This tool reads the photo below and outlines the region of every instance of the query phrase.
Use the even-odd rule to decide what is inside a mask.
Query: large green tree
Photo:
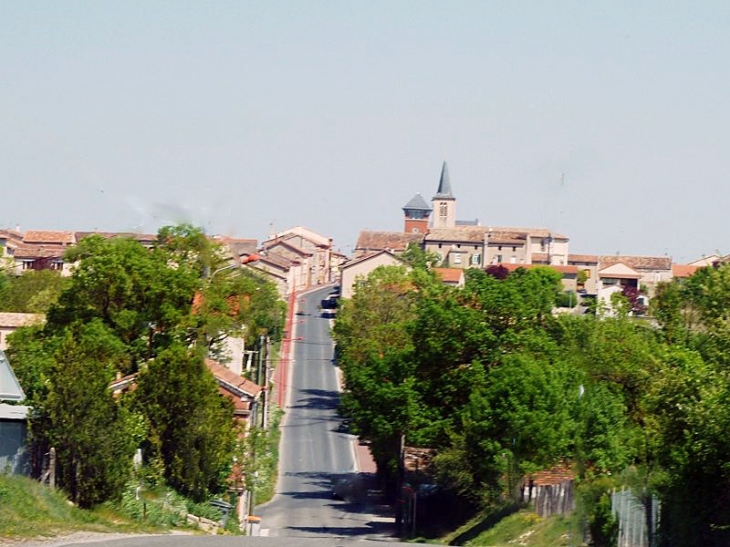
[[[67,327],[61,336],[61,344],[55,353],[49,375],[49,391],[44,407],[39,409],[47,420],[48,444],[57,450],[59,484],[78,505],[88,507],[105,500],[119,497],[128,478],[134,451],[139,439],[139,430],[134,427],[138,422],[125,406],[115,400],[109,386],[115,371],[126,358],[125,347],[98,319],[85,324],[76,323]]]
[[[203,500],[211,493],[219,492],[223,488],[233,462],[232,457],[235,446],[236,432],[233,420],[233,409],[229,400],[219,395],[216,382],[200,357],[190,353],[184,346],[175,345],[159,354],[139,376],[137,389],[134,394],[135,407],[148,421],[149,435],[145,445],[150,459],[160,461],[163,465],[165,478],[171,486],[197,500]]]

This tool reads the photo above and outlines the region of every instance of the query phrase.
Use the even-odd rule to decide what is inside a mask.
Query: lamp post
[[[260,256],[256,253],[252,253],[239,261],[222,267],[217,269],[211,274],[207,277],[210,281],[217,274],[223,271],[233,269],[259,260]]]

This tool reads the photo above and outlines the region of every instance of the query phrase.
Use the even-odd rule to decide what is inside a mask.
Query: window
[[[516,261],[516,256],[512,255],[510,258],[510,263],[515,264],[517,260]]]
[[[496,262],[498,263],[502,263],[503,259],[503,258],[501,254],[497,254],[499,255],[496,255]]]
[[[443,202],[441,202],[439,206],[439,213],[440,217],[445,218],[447,217],[448,213],[448,208],[447,203]]]
[[[454,257],[454,264],[460,264],[462,263],[462,259],[461,254],[455,254]]]
[[[480,253],[476,253],[471,256],[471,264],[474,265],[480,265],[481,263],[481,255]]]

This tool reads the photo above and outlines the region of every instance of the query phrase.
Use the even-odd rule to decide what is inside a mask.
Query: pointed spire
[[[433,199],[455,199],[452,193],[449,174],[447,165],[446,161],[444,161],[441,174],[439,186],[436,194]]]

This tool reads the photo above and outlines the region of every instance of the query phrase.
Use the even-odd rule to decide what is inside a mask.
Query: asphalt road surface
[[[262,534],[271,537],[328,538],[344,538],[392,541],[395,530],[393,516],[388,508],[379,504],[374,477],[357,472],[354,448],[355,438],[344,431],[337,410],[339,391],[329,319],[325,316],[329,310],[320,309],[321,301],[332,292],[332,288],[323,288],[298,298],[295,326],[294,360],[291,365],[289,394],[283,423],[280,450],[279,479],[274,497],[270,503],[256,509],[256,514],[262,517]]]

